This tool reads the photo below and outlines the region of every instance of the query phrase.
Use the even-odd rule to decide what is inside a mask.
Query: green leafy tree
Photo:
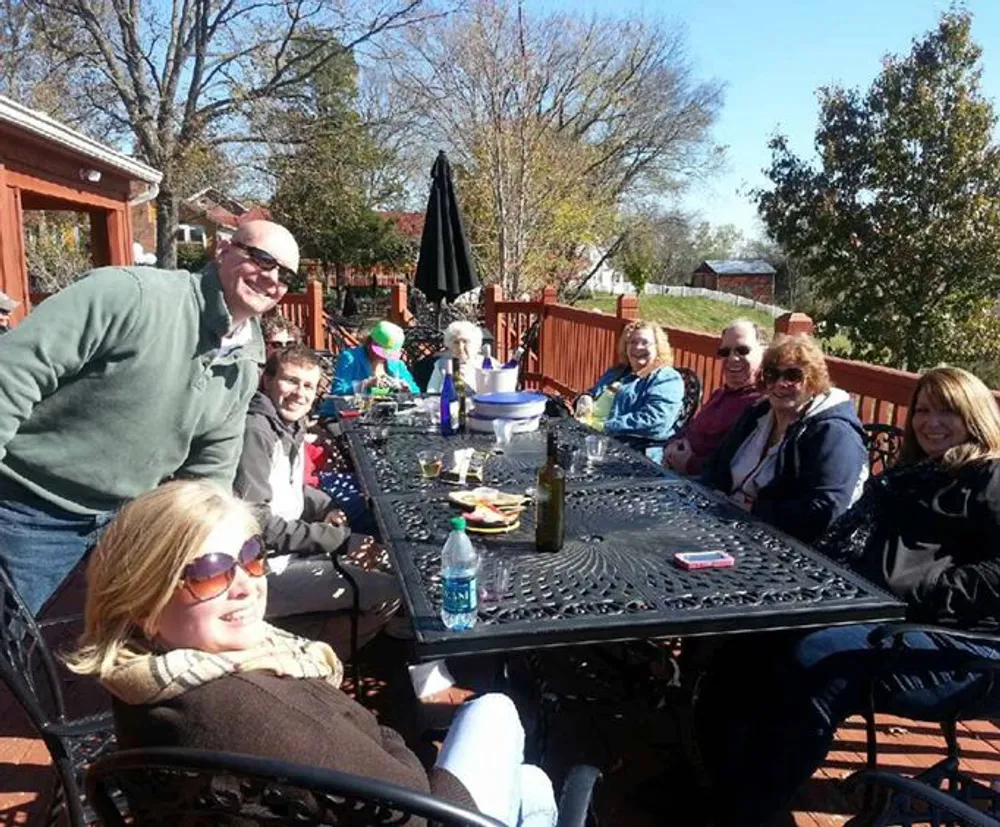
[[[371,207],[395,195],[395,189],[378,170],[392,160],[373,138],[354,107],[357,94],[357,68],[352,52],[331,44],[340,54],[301,86],[291,106],[267,109],[264,119],[277,127],[271,130],[271,141],[278,151],[270,162],[276,185],[270,211],[291,230],[299,242],[305,257],[320,260],[326,272],[338,271],[345,266],[361,269],[405,263],[413,254],[409,243],[390,222],[378,215]]]
[[[971,16],[955,11],[943,14],[936,29],[914,42],[909,55],[885,57],[883,68],[866,94],[837,87],[820,89],[820,117],[815,139],[819,168],[794,155],[782,135],[771,140],[772,162],[767,174],[774,188],[754,193],[759,212],[770,236],[798,263],[827,307],[821,332],[843,331],[852,341],[856,358],[915,370],[945,360],[969,360],[999,333],[992,307],[1000,285],[1000,153],[992,141],[996,120],[992,106],[980,93],[981,50],[971,38]]]

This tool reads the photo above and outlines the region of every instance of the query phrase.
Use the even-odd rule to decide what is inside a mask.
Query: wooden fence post
[[[806,314],[795,312],[788,312],[776,318],[774,324],[774,330],[776,334],[778,333],[791,335],[802,334],[812,336],[814,332],[814,324],[812,319]]]
[[[398,282],[391,286],[390,291],[390,299],[388,315],[388,320],[402,327],[407,327],[411,324],[413,317],[408,308],[408,289],[406,283]]]
[[[630,294],[620,294],[617,300],[617,317],[622,319],[633,320],[638,319],[638,297]]]
[[[545,378],[548,374],[546,368],[551,367],[545,344],[545,334],[548,316],[548,305],[556,304],[557,290],[555,286],[549,285],[542,290],[540,299],[542,305],[539,316],[538,345],[538,359],[537,372],[541,377],[539,390],[545,391]]]
[[[497,284],[492,284],[485,287],[484,305],[485,323],[487,328],[493,336],[495,345],[498,349],[499,337],[499,332],[497,329],[497,315],[496,304],[503,300],[503,293],[501,285]]]
[[[305,311],[306,329],[303,334],[309,347],[315,350],[324,350],[326,346],[325,337],[325,312],[323,302],[323,286],[319,280],[312,278],[306,282],[306,306]]]

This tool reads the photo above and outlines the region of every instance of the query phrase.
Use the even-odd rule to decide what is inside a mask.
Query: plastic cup
[[[513,432],[514,422],[508,419],[496,418],[492,424],[495,437],[495,449],[499,454],[510,444]]]
[[[426,479],[434,479],[440,474],[443,463],[443,452],[434,450],[425,450],[418,452],[417,457],[421,470],[422,476]]]
[[[602,461],[606,453],[607,447],[607,437],[596,435],[589,435],[586,439],[586,449],[588,461],[592,463]]]
[[[477,577],[477,586],[480,608],[489,608],[498,604],[504,599],[510,588],[511,571],[510,563],[507,559],[495,557],[481,557],[479,571]]]

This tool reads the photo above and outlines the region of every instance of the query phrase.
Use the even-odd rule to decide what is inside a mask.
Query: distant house
[[[178,212],[179,222],[176,232],[176,238],[179,243],[200,244],[206,247],[212,247],[216,239],[229,240],[239,226],[249,220],[270,218],[270,213],[266,208],[257,206],[247,206],[229,197],[213,187],[208,187],[180,202]]]
[[[758,259],[751,260],[732,259],[728,260],[705,260],[693,272],[691,286],[744,296],[765,304],[774,304],[774,283],[776,271],[768,262]]]

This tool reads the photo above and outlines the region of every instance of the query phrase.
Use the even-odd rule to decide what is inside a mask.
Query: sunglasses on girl
[[[257,247],[245,244],[241,242],[231,241],[233,246],[245,252],[249,258],[265,272],[277,270],[279,281],[286,285],[298,275],[295,271],[281,264],[276,258],[266,251]]]
[[[255,578],[265,576],[269,570],[266,560],[266,555],[260,536],[255,536],[248,539],[241,548],[237,559],[225,553],[211,553],[198,557],[186,566],[182,572],[180,586],[186,589],[197,602],[204,602],[215,598],[225,593],[230,587],[235,579],[237,566],[241,567],[248,575]]]
[[[725,347],[720,347],[717,352],[718,357],[724,359],[729,357],[731,353],[735,352],[736,355],[746,357],[751,351],[751,347],[744,345],[738,345],[733,348]]]
[[[804,372],[802,368],[798,367],[789,367],[782,369],[772,366],[764,368],[762,373],[765,383],[772,384],[782,380],[792,383],[798,383],[804,380]]]

